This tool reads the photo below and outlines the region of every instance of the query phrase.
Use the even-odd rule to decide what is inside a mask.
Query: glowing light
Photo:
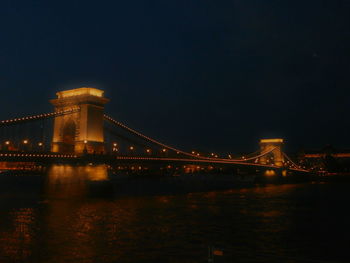
[[[44,143],[40,142],[39,141],[38,146],[43,146],[43,144]]]
[[[134,150],[134,147],[132,146],[129,147],[130,150]]]
[[[117,147],[118,144],[117,143],[113,143],[113,146],[116,147]]]
[[[265,176],[275,176],[276,174],[277,173],[273,170],[266,170],[265,172]]]
[[[64,98],[78,96],[85,95],[89,95],[99,97],[103,97],[104,91],[97,89],[89,87],[83,87],[81,88],[75,89],[58,92],[55,94],[59,97],[57,98]]]
[[[163,152],[166,152],[166,149],[162,149]]]
[[[24,144],[28,144],[28,140],[24,140],[23,142]]]
[[[261,138],[260,143],[283,143],[284,141],[284,140],[279,138],[277,139],[262,139]]]
[[[150,149],[147,149],[146,152],[149,153],[150,153]]]
[[[86,140],[84,140],[84,144],[87,144],[89,142]]]
[[[8,145],[10,144],[10,141],[6,141],[5,144]]]

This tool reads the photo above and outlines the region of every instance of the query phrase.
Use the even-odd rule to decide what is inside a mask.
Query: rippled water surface
[[[103,171],[90,168],[55,167],[49,171],[47,176],[13,176],[9,178],[1,178],[0,195],[0,262],[79,262],[207,262],[208,246],[213,245],[223,249],[224,256],[215,258],[215,262],[350,262],[349,247],[350,241],[349,184],[331,183],[324,184],[316,183],[258,187],[247,189],[165,196],[130,197],[96,196],[90,193],[101,187],[105,190],[103,183],[107,178]]]

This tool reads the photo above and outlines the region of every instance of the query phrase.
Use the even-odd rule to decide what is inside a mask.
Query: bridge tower
[[[260,145],[261,153],[271,151],[270,153],[263,156],[259,158],[259,163],[264,165],[269,164],[274,164],[274,165],[282,167],[284,162],[284,157],[283,153],[282,148],[284,141],[283,139],[261,139],[260,141]],[[272,157],[272,160],[269,159]]]
[[[81,88],[57,92],[57,98],[50,101],[55,108],[55,112],[79,108],[80,110],[71,114],[56,116],[54,120],[54,128],[52,144],[52,151],[62,153],[73,153],[77,154],[88,153],[99,153],[104,152],[104,136],[103,130],[104,106],[109,100],[103,96],[104,91],[89,87],[83,87]]]

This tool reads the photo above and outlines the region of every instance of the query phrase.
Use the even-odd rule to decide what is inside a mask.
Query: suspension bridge
[[[221,157],[214,153],[201,153],[194,151],[187,151],[163,143],[142,133],[111,117],[104,112],[105,105],[110,101],[104,97],[103,90],[87,87],[75,89],[57,92],[57,98],[49,100],[54,107],[53,112],[14,118],[0,121],[0,163],[6,163],[27,162],[43,164],[62,163],[98,162],[120,167],[145,167],[149,166],[168,167],[202,167],[213,168],[218,166],[233,167],[244,167],[267,171],[291,171],[308,172],[305,168],[298,165],[289,158],[283,151],[283,139],[261,139],[259,148],[256,152],[242,156],[233,156]]]

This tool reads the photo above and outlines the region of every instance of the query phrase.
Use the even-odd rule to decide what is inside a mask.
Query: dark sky
[[[350,61],[350,0],[309,0],[305,1],[287,0],[190,0],[66,1],[2,0],[0,8],[0,72],[1,104],[0,119],[53,110],[47,100],[54,97],[56,91],[83,86],[92,86],[103,89],[111,100],[106,110],[112,116],[143,132],[164,142],[186,149],[216,150],[234,152],[255,150],[260,137],[285,137],[289,149],[324,147],[327,143],[340,147],[350,147],[349,129]]]

